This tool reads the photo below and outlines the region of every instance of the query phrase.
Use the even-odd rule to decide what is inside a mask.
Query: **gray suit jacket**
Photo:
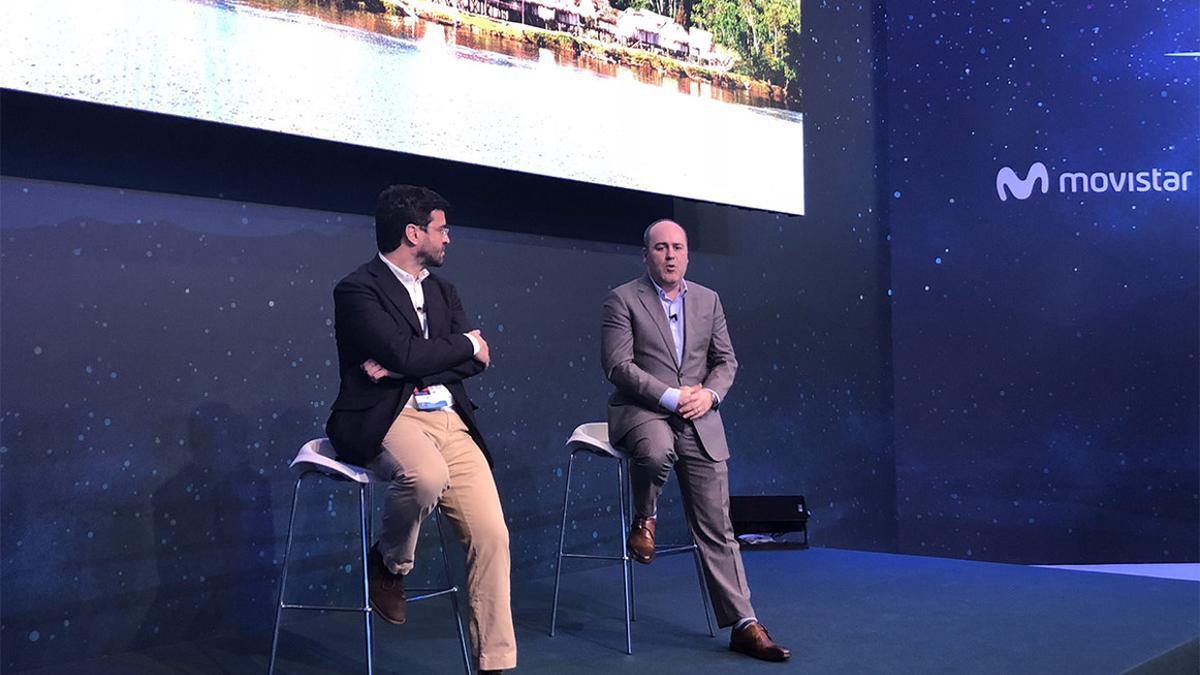
[[[737,362],[729,337],[722,305],[716,292],[689,280],[684,303],[685,334],[682,364],[676,364],[674,342],[657,292],[647,275],[614,288],[604,301],[601,337],[601,361],[607,378],[616,388],[610,399],[608,417],[610,438],[616,446],[634,428],[651,420],[668,418],[673,413],[660,407],[659,400],[669,387],[700,384],[715,391],[723,403],[736,375]],[[728,459],[729,452],[719,410],[715,409],[693,421],[705,453],[716,462]]]

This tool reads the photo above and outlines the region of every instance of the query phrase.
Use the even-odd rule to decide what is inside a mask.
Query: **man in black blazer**
[[[381,534],[369,553],[370,601],[377,614],[395,624],[406,620],[403,578],[412,568],[420,523],[440,503],[466,550],[470,632],[481,672],[509,669],[516,666],[516,646],[511,615],[509,535],[490,468],[491,460],[474,418],[474,406],[462,381],[483,371],[491,360],[488,345],[478,331],[470,328],[455,286],[428,270],[442,265],[450,238],[446,221],[447,201],[427,188],[398,185],[385,189],[378,198],[375,222],[379,254],[344,278],[335,288],[335,325],[341,384],[325,429],[341,460],[365,466],[387,483]]]

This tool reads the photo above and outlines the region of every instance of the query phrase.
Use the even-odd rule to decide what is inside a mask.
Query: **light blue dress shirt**
[[[668,298],[664,290],[651,277],[651,282],[656,290],[674,342],[676,360],[676,364],[681,366],[685,336],[684,327],[684,301],[687,291],[687,285],[686,280],[681,280],[681,287],[680,291],[673,300]],[[664,408],[673,412],[677,409],[680,393],[679,388],[671,387],[666,390],[660,400],[660,405]]]
[[[683,351],[685,343],[685,304],[684,300],[687,293],[687,285],[686,280],[681,280],[681,290],[673,300],[668,298],[664,290],[651,277],[651,282],[656,290],[674,342],[676,361],[677,365],[682,366]],[[660,399],[660,406],[672,412],[677,410],[681,393],[680,388],[670,387],[664,393]],[[719,397],[714,390],[706,388],[714,399],[714,407],[719,401]]]

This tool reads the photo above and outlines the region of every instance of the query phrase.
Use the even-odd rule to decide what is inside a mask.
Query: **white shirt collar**
[[[430,273],[427,268],[423,268],[418,276],[414,276],[394,264],[380,252],[379,257],[398,279],[404,284],[418,284],[426,279]]]

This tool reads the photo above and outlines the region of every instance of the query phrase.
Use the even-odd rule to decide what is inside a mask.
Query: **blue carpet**
[[[1175,658],[1154,672],[1198,672],[1180,647],[1200,635],[1200,583],[944,559],[824,549],[746,552],[745,559],[757,614],[777,640],[793,649],[793,661],[782,665],[757,662],[727,651],[728,630],[709,638],[691,558],[682,555],[637,568],[638,620],[633,624],[634,655],[625,655],[620,567],[573,563],[564,576],[557,636],[547,636],[553,577],[515,583],[514,597],[522,673],[651,673],[658,675],[719,672],[900,673],[1122,673],[1174,649]],[[193,643],[79,663],[41,673],[264,673],[270,633],[260,634]],[[433,600],[412,606],[408,626],[396,627],[376,622],[376,673],[461,673],[447,601]],[[292,614],[286,621],[280,656],[281,673],[363,672],[361,625],[348,615]]]
[[[689,559],[662,560],[670,569],[639,568],[639,619],[634,628],[634,657],[623,656],[619,568],[585,572],[570,580],[569,608],[559,614],[569,622],[560,637],[541,639],[532,623],[522,647],[524,660],[533,672],[555,672],[554,655],[573,653],[585,659],[578,671],[633,672],[651,668],[658,673],[716,672],[730,666],[764,672],[795,668],[820,673],[1121,673],[1200,635],[1200,583],[1065,571],[1001,564],[824,549],[748,552],[745,559],[757,613],[776,639],[794,650],[791,665],[759,664],[726,651],[727,631],[715,639],[707,638]],[[519,616],[536,618],[539,593],[529,593]],[[558,640],[579,644],[571,647],[554,645]]]

